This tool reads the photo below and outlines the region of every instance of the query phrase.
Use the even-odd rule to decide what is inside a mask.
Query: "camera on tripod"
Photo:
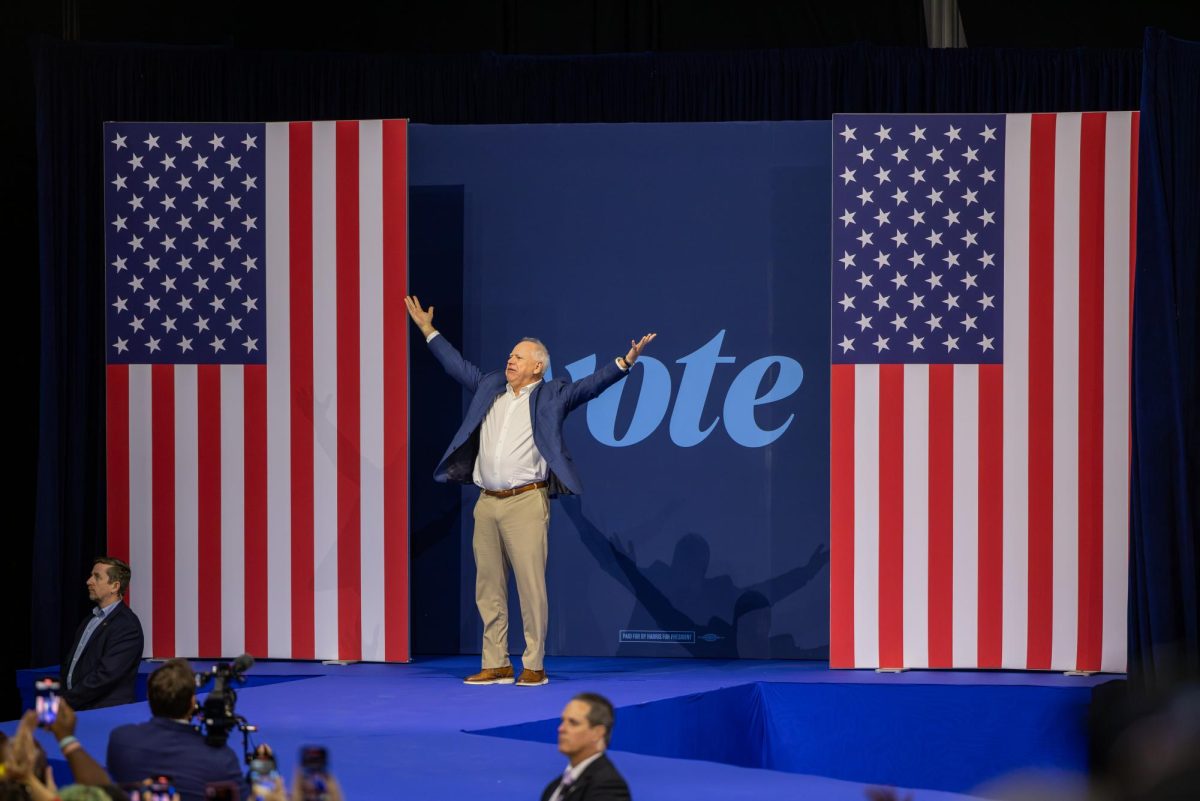
[[[243,732],[244,742],[250,732],[256,731],[256,727],[248,723],[245,718],[236,713],[237,695],[233,685],[245,682],[245,673],[254,663],[254,658],[248,654],[242,654],[231,663],[215,663],[207,674],[196,673],[196,690],[200,690],[211,680],[214,687],[199,707],[200,727],[208,745],[214,747],[226,746],[231,731],[235,728]]]

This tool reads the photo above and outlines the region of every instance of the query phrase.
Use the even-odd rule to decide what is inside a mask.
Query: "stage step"
[[[1005,776],[1032,770],[1047,770],[1081,775],[1086,772],[1086,716],[1092,688],[1015,685],[880,684],[756,682],[618,708],[613,749],[649,755],[703,760],[876,784],[967,792]],[[481,730],[475,733],[538,742],[556,743],[556,718]]]

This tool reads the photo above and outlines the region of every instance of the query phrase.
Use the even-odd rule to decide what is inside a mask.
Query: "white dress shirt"
[[[514,392],[511,384],[506,384],[505,392],[494,401],[483,422],[480,433],[480,446],[474,467],[473,478],[475,484],[485,489],[498,490],[507,489],[547,479],[548,472],[547,463],[534,443],[530,405],[531,393],[541,383],[541,379]]]
[[[505,392],[494,401],[483,422],[480,434],[480,445],[473,471],[473,482],[484,489],[497,490],[508,489],[544,480],[548,477],[547,463],[534,443],[530,407],[530,397],[533,390],[541,383],[540,379],[514,393],[510,384],[506,384]],[[434,331],[425,338],[427,343],[440,334]]]

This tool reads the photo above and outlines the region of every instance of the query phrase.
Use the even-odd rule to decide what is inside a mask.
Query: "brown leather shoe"
[[[536,670],[524,669],[515,684],[523,687],[538,686],[548,684],[549,680],[544,670]]]
[[[500,668],[484,668],[479,672],[468,677],[464,680],[464,684],[475,685],[512,684],[514,673],[512,666],[508,665]]]

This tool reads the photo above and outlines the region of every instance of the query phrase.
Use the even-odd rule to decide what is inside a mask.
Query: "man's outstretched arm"
[[[410,317],[430,346],[432,353],[449,375],[470,391],[474,391],[482,378],[482,374],[477,367],[464,359],[458,351],[442,337],[433,325],[434,307],[422,308],[416,295],[405,297],[405,304]],[[434,334],[439,335],[431,340]]]
[[[624,376],[640,356],[645,347],[656,338],[657,333],[648,333],[639,340],[631,340],[630,348],[624,356],[618,357],[615,361],[611,360],[591,375],[574,382],[569,389],[568,409],[572,409],[593,399]]]

